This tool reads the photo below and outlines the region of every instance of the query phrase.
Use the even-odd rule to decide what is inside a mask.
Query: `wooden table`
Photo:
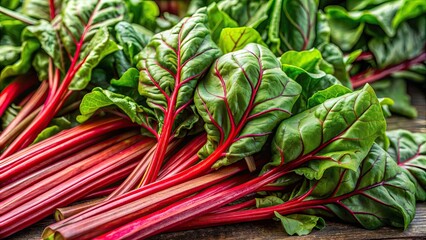
[[[320,231],[313,231],[310,235],[299,237],[290,237],[285,234],[280,223],[272,220],[215,227],[172,233],[162,234],[151,239],[158,240],[167,240],[171,239],[188,240],[202,240],[219,239],[225,240],[272,239],[290,239],[294,238],[301,239],[325,239],[323,240],[348,239],[426,239],[426,203],[418,203],[417,208],[416,215],[410,226],[404,231],[392,228],[384,228],[372,231],[366,230],[359,227],[335,222],[331,221],[327,221],[327,227]],[[419,115],[417,119],[412,120],[397,116],[392,116],[388,121],[388,130],[401,128],[413,131],[426,133],[426,100],[425,95],[420,88],[413,86],[409,86],[409,91],[412,96],[412,102],[417,108]],[[48,218],[20,232],[13,235],[8,239],[19,240],[27,240],[40,239],[41,233],[46,226],[53,222],[53,219]]]

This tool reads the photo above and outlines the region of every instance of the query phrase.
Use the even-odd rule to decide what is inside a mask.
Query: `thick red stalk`
[[[115,187],[109,187],[105,189],[99,190],[89,194],[86,196],[85,196],[83,200],[87,200],[99,198],[105,197],[112,193],[117,187],[118,186],[113,186]]]
[[[141,136],[134,136],[126,140],[102,151],[101,152],[74,164],[34,184],[29,187],[22,190],[0,202],[1,207],[0,211],[0,215],[13,210],[23,204],[32,201],[32,199],[46,192],[51,189],[55,188],[68,181],[78,175],[87,176],[83,174],[89,174],[92,168],[103,163],[106,164],[110,162],[109,158],[117,158],[116,154],[137,143],[138,146],[141,147],[141,152],[148,149],[150,146],[149,141],[143,141]]]
[[[128,138],[133,136],[137,134],[137,131],[118,135],[114,135],[108,139],[102,141],[103,135],[102,138],[95,138],[95,142],[87,141],[91,144],[86,148],[81,151],[72,151],[70,155],[64,159],[46,167],[44,167],[37,171],[30,173],[25,174],[20,178],[7,185],[1,184],[0,195],[0,200],[17,193],[22,190],[29,188],[34,185],[40,181],[49,177],[62,170],[87,158],[109,147],[113,147]]]
[[[230,177],[247,168],[242,162],[234,166],[230,166],[219,170],[210,174],[202,176],[185,183],[179,185],[175,185],[166,190],[155,193],[145,198],[140,198],[125,205],[118,206],[114,209],[114,213],[110,212],[88,218],[81,218],[82,214],[80,213],[73,217],[52,225],[47,228],[43,234],[44,238],[52,234],[56,231],[68,239],[76,238],[80,239],[83,237],[88,238],[96,236],[116,227],[121,225],[122,222],[130,221],[146,213],[154,211],[160,207],[166,206],[176,201]],[[103,227],[94,227],[94,225],[99,226]]]
[[[26,75],[20,76],[19,76],[16,80],[9,84],[0,94],[0,118],[12,102],[16,100],[16,98],[29,89],[34,86],[38,83],[37,79],[33,76]]]
[[[86,140],[115,130],[133,126],[135,125],[127,121],[119,119],[113,119],[105,119],[98,121],[94,121],[90,123],[80,125],[72,129],[65,130],[55,136],[35,144],[7,158],[0,160],[0,173],[6,172],[9,169],[18,165],[30,162],[41,161],[45,158],[54,156],[61,153],[64,149],[81,144]]]
[[[410,68],[410,67],[414,65],[422,62],[426,60],[426,52],[424,52],[418,56],[414,58],[395,65],[387,67],[387,68],[375,70],[374,71],[368,70],[364,72],[358,74],[351,77],[351,81],[353,88],[357,88],[361,87],[366,84],[369,83],[379,80],[392,74],[396,72],[406,70]]]
[[[124,178],[136,165],[136,163],[128,164],[128,165],[111,172],[100,178],[89,180],[91,181],[84,182],[76,187],[73,186],[69,188],[54,190],[61,195],[56,196],[53,200],[46,198],[46,202],[43,203],[35,208],[31,208],[29,212],[25,213],[25,216],[21,216],[21,211],[15,217],[19,219],[13,219],[6,224],[0,221],[0,238],[4,238],[37,222],[52,214],[57,206],[65,206],[80,199],[90,192],[112,184]]]

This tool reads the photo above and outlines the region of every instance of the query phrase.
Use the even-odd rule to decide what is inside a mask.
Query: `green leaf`
[[[260,44],[266,46],[258,32],[254,29],[249,27],[241,27],[239,28],[224,28],[221,33],[218,43],[219,48],[221,49],[223,53],[227,53],[235,51],[242,49],[249,43],[255,43]]]
[[[321,64],[323,61],[321,54],[317,49],[298,52],[294,51],[288,51],[281,56],[280,60],[282,64],[282,68],[286,75],[293,79],[302,86],[302,90],[301,95],[295,107],[295,112],[303,111],[307,109],[308,99],[317,92],[325,89],[340,83],[334,76],[327,74],[320,69]]]
[[[319,10],[317,13],[316,28],[316,36],[314,46],[319,47],[320,45],[330,43],[330,39],[331,33],[329,24],[326,16],[322,10]]]
[[[52,120],[48,127],[38,134],[37,138],[34,140],[33,144],[37,143],[55,135],[61,131],[65,129],[67,129],[71,127],[71,122],[64,117],[58,117],[60,118],[56,118],[52,119]]]
[[[319,47],[319,49],[325,61],[332,65],[334,70],[332,74],[342,83],[345,87],[352,88],[348,71],[348,66],[351,62],[346,59],[345,58],[342,51],[335,45],[331,43],[327,44],[325,44]],[[359,51],[354,53],[354,56],[360,52]]]
[[[284,200],[276,196],[267,196],[263,198],[255,198],[256,200],[256,208],[261,208],[273,206],[278,205],[284,203]]]
[[[117,0],[87,0],[83,1],[77,0],[69,0],[65,2],[61,12],[61,17],[60,34],[63,45],[71,57],[75,53],[78,45],[88,53],[91,49],[86,46],[100,29],[112,26],[123,20],[126,16],[126,7],[123,1]],[[86,57],[87,54],[82,54],[80,60]],[[97,37],[102,38],[102,35]]]
[[[0,83],[6,79],[6,78],[23,74],[27,72],[28,72],[31,67],[32,59],[33,55],[40,46],[40,44],[34,39],[30,39],[22,43],[21,50],[21,52],[20,59],[14,63],[5,67],[1,72],[0,75]]]
[[[238,26],[246,26],[255,27],[257,26],[256,22],[265,20],[269,17],[265,14],[265,8],[267,9],[270,1],[266,0],[258,0],[254,1],[250,0],[227,0],[225,1],[220,1],[216,4],[218,4],[218,8],[224,12],[233,19],[237,22]]]
[[[426,25],[426,16],[414,24],[403,23],[398,29],[395,36],[391,38],[386,36],[382,37],[378,37],[374,38],[368,42],[368,47],[374,55],[378,68],[385,68],[385,67],[400,63],[406,60],[411,59],[421,54],[424,50],[424,43],[426,40],[426,34],[424,30]]]
[[[85,88],[90,81],[93,68],[97,66],[100,61],[107,55],[112,53],[120,49],[118,45],[113,41],[110,38],[108,31],[106,27],[99,29],[95,36],[93,37],[84,50],[81,55],[83,58],[81,64],[72,81],[68,89],[75,90],[81,90]]]
[[[281,54],[289,50],[294,50],[298,51],[303,50],[310,49],[313,45],[315,38],[315,29],[318,5],[318,1],[314,0],[276,0],[272,10],[269,26],[268,39],[270,42],[268,43],[272,51],[277,54]]]
[[[218,43],[221,35],[222,29],[227,28],[235,28],[239,26],[237,22],[236,22],[231,18],[224,12],[218,9],[217,5],[214,3],[208,7],[208,26],[211,32],[212,38],[215,43]]]
[[[307,108],[311,108],[320,104],[324,103],[326,100],[339,97],[352,92],[351,90],[341,85],[333,85],[323,90],[319,90],[308,99],[308,103]]]
[[[296,234],[299,236],[306,235],[310,233],[314,228],[319,229],[323,229],[325,226],[325,222],[323,218],[311,215],[299,214],[294,214],[283,216],[277,212],[274,212],[276,218],[280,220],[283,227],[287,234],[291,235],[295,235]]]
[[[0,67],[4,67],[10,65],[14,63],[19,59],[21,52],[21,47],[8,45],[1,45],[0,48]]]
[[[205,158],[217,149],[223,149],[223,158],[215,163],[213,167],[216,168],[230,164],[260,151],[262,147],[279,122],[291,115],[291,110],[301,90],[299,85],[287,77],[281,69],[280,63],[269,49],[261,45],[255,44],[248,44],[244,49],[226,54],[218,59],[208,74],[199,84],[195,94],[194,101],[198,111],[205,123],[205,129],[208,135],[207,142],[199,152],[200,158]]]
[[[126,0],[125,2],[127,6],[127,10],[128,9],[131,22],[136,23],[145,27],[152,31],[156,30],[157,24],[156,19],[160,16],[160,10],[158,6],[155,1],[139,0]]]
[[[137,66],[140,71],[139,88],[139,93],[147,99],[148,106],[153,109],[155,117],[160,124],[157,130],[161,134],[164,125],[168,126],[169,131],[164,134],[180,137],[184,135],[198,122],[199,118],[193,111],[192,104],[194,91],[198,81],[208,70],[213,62],[221,53],[219,49],[211,39],[210,32],[206,26],[207,20],[206,9],[202,8],[190,17],[185,18],[178,24],[171,29],[154,35],[149,43],[138,56],[140,60]]]
[[[390,131],[386,134],[390,142],[390,145],[387,151],[390,155],[396,162],[399,166],[407,170],[411,179],[416,185],[416,199],[419,201],[426,201],[426,133],[412,133],[408,131],[404,130],[393,130],[395,131]]]
[[[130,23],[124,21],[119,23],[115,27],[116,35],[115,35],[118,42],[123,48],[123,50],[127,57],[129,58],[132,65],[136,65],[135,56],[146,46],[149,41],[150,37],[142,33],[137,31]]]
[[[13,121],[18,114],[21,109],[21,107],[14,104],[11,104],[5,111],[1,117],[1,128],[4,129]]]
[[[50,15],[50,9],[49,0],[24,0],[22,4],[22,13],[30,17],[37,19],[51,20]],[[55,0],[55,9],[59,9],[61,8],[62,0]]]
[[[426,2],[422,0],[406,0],[402,1],[401,7],[395,16],[392,21],[392,25],[395,29],[400,26],[401,23],[410,19],[423,15],[426,13]]]
[[[139,71],[135,68],[129,68],[121,77],[121,78],[117,80],[115,79],[111,80],[111,85],[115,86],[120,87],[137,88],[139,80]]]
[[[310,179],[320,179],[327,168],[338,167],[356,170],[362,160],[367,154],[370,148],[377,137],[384,135],[386,123],[382,113],[380,104],[372,88],[367,85],[361,90],[335,98],[327,100],[323,103],[283,121],[279,126],[275,134],[272,145],[272,162],[266,165],[264,169],[266,169],[270,166],[277,166],[281,164],[287,164],[293,161],[298,161],[307,162],[305,166],[297,169],[296,173],[301,174]]]
[[[311,181],[307,180],[309,188],[300,191],[301,195],[293,197],[295,201],[303,202],[304,209],[311,209],[309,213],[314,213],[329,214],[347,222],[360,225],[365,228],[370,229],[376,229],[385,226],[392,226],[406,229],[415,216],[415,186],[404,169],[398,167],[394,160],[380,147],[376,144],[374,144],[368,154],[362,161],[359,167],[353,171],[348,170],[341,168],[334,168],[327,170],[322,179],[318,181]],[[319,206],[323,206],[322,210],[316,210]]]
[[[141,114],[143,113],[143,109],[131,98],[124,95],[119,94],[108,91],[101,88],[94,88],[92,91],[84,96],[80,105],[80,113],[82,114],[77,117],[77,121],[81,123],[87,121],[92,115],[96,113],[99,109],[111,106],[115,106],[122,110],[129,117],[131,121],[140,124],[144,122],[141,118]]]
[[[34,68],[37,73],[38,79],[42,81],[48,79],[49,58],[49,56],[43,51],[39,50],[34,56],[32,63],[33,68]]]
[[[19,6],[21,1],[19,0],[0,0],[0,6],[13,10],[14,10]]]
[[[394,100],[394,104],[389,107],[390,111],[397,114],[413,119],[417,117],[417,112],[416,108],[411,105],[411,96],[407,93],[407,89],[406,82],[402,79],[386,79],[388,80],[383,80],[378,83],[372,85],[376,91],[378,97],[386,97],[390,98]]]

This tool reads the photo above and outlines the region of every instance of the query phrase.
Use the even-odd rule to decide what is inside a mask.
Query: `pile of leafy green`
[[[66,128],[111,115],[122,117],[140,126],[141,135],[155,139],[156,144],[121,185],[108,198],[78,214],[48,227],[42,237],[75,239],[98,237],[103,239],[144,238],[166,231],[272,218],[280,220],[287,234],[304,235],[324,226],[323,217],[335,218],[370,229],[386,226],[406,228],[415,216],[415,202],[426,200],[426,134],[402,131],[386,132],[386,118],[390,111],[412,118],[417,116],[416,109],[409,104],[406,79],[424,88],[426,67],[426,3],[422,1],[399,0],[377,1],[349,1],[336,5],[331,1],[305,0],[216,0],[194,0],[189,3],[184,17],[161,11],[154,1],[138,0],[103,0],[97,1],[57,0],[0,1],[0,99],[5,99],[0,105],[3,128],[0,137],[0,172],[6,180],[14,181],[7,163],[35,142],[42,142]],[[195,135],[207,138],[195,157],[199,162],[168,178],[159,178],[175,152],[174,146]],[[29,212],[14,209],[8,213],[0,213],[0,237],[5,237],[27,226],[34,219]],[[29,86],[23,84],[22,77],[38,76]],[[257,199],[238,205],[238,201],[254,194]],[[259,172],[245,173],[244,161]],[[12,216],[30,219],[23,223],[11,222]],[[11,127],[22,126],[20,134],[10,135]],[[178,186],[191,186],[195,186],[182,193]],[[18,170],[23,171],[30,169],[29,165]],[[28,87],[20,92],[15,91],[24,86]],[[180,164],[190,160],[182,157]]]

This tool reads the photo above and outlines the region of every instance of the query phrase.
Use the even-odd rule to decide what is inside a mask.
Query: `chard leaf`
[[[212,38],[215,43],[218,43],[221,35],[222,30],[225,28],[235,28],[239,26],[237,22],[236,22],[231,18],[224,12],[218,9],[217,5],[214,3],[208,7],[208,25],[211,32],[211,34]]]
[[[270,166],[277,166],[281,164],[301,164],[306,163],[305,166],[297,169],[296,173],[303,175],[309,179],[320,179],[326,169],[333,167],[347,168],[352,170],[356,170],[362,160],[367,154],[371,146],[376,139],[384,134],[386,123],[382,113],[380,104],[372,88],[367,85],[362,90],[335,98],[330,99],[312,108],[283,121],[279,126],[276,132],[272,145],[272,162],[265,166],[265,170]],[[298,163],[291,163],[294,161]]]
[[[399,27],[401,23],[409,19],[411,19],[420,16],[426,12],[426,2],[421,0],[404,0],[399,10],[392,21],[392,26],[395,28]]]
[[[307,108],[311,108],[320,104],[321,104],[327,100],[330,99],[339,97],[351,92],[353,92],[351,90],[341,85],[333,85],[323,90],[319,90],[308,99],[308,103]]]
[[[156,2],[155,1],[139,0],[125,0],[127,7],[130,16],[131,22],[136,23],[147,28],[152,31],[156,30],[157,24],[156,19],[160,16],[160,10]]]
[[[321,45],[330,43],[330,35],[331,37],[329,22],[328,24],[327,18],[325,14],[322,10],[319,10],[317,13],[316,28],[316,36],[314,46],[318,47]]]
[[[82,59],[81,64],[76,73],[68,89],[75,90],[81,90],[85,88],[90,81],[93,68],[97,66],[100,61],[107,55],[112,53],[120,49],[118,45],[113,41],[110,38],[107,28],[105,27],[99,29],[94,37],[90,41],[87,45],[85,50],[82,52],[82,56],[86,56]]]
[[[271,51],[265,47],[257,44],[248,44],[244,49],[226,54],[217,60],[206,77],[200,83],[197,88],[194,99],[198,111],[205,123],[205,129],[208,135],[207,142],[199,152],[200,158],[205,158],[215,151],[221,151],[223,158],[216,162],[213,167],[218,168],[232,163],[260,151],[262,147],[279,122],[291,115],[291,110],[301,90],[299,85],[287,77],[281,69],[279,62]]]
[[[126,10],[125,4],[119,0],[88,0],[84,1],[76,0],[69,0],[65,2],[61,12],[61,19],[60,34],[63,44],[69,55],[73,56],[77,49],[79,48],[83,49],[86,54],[81,54],[79,59],[83,60],[91,50],[88,46],[90,41],[100,29],[113,26],[125,18]]]
[[[281,54],[289,50],[294,50],[299,51],[308,49],[312,47],[315,39],[315,29],[318,5],[318,0],[276,0],[273,7],[269,25],[268,40],[270,41],[269,45],[274,53]]]
[[[260,44],[266,46],[258,32],[254,29],[249,27],[241,27],[239,28],[224,28],[221,33],[218,43],[219,48],[221,49],[223,53],[227,53],[235,51],[242,49],[249,43],[255,43]]]
[[[384,226],[390,226],[402,228],[406,228],[414,217],[415,211],[415,187],[405,170],[398,167],[394,160],[380,147],[375,143],[370,151],[357,170],[353,171],[337,168],[328,170],[320,181],[316,182],[311,182],[311,189],[307,190],[312,193],[303,196],[306,205],[311,205],[312,208],[319,205],[324,206],[323,210],[334,215],[347,222],[358,224],[368,229],[375,229]],[[319,212],[317,209],[310,212]]]
[[[210,31],[206,28],[207,21],[206,8],[200,10],[190,17],[185,18],[178,24],[171,29],[154,35],[149,43],[139,55],[140,59],[137,67],[140,71],[139,92],[142,96],[146,97],[148,106],[154,110],[154,114],[159,123],[158,133],[163,134],[167,140],[171,136],[182,136],[186,134],[186,131],[192,128],[199,118],[190,106],[192,104],[194,91],[198,81],[205,73],[216,58],[221,54],[219,48],[215,45],[210,36]],[[167,130],[163,131],[163,126],[167,126]]]
[[[5,129],[15,118],[18,114],[21,109],[21,107],[16,105],[12,103],[5,111],[1,117],[1,129]]]
[[[412,133],[408,131],[404,130],[396,130],[387,132],[387,136],[390,142],[390,145],[387,151],[392,158],[396,161],[399,166],[408,170],[411,180],[415,183],[416,187],[416,199],[419,201],[426,201],[426,133]]]
[[[320,53],[321,51],[322,56],[325,61],[333,66],[333,76],[335,76],[345,87],[352,88],[352,84],[351,84],[348,70],[348,66],[351,62],[346,60],[346,62],[343,53],[337,46],[331,43],[328,43],[323,45],[319,47]],[[358,50],[355,55],[360,53]]]
[[[50,11],[49,0],[24,0],[22,4],[22,13],[30,17],[37,19],[51,20],[50,17]],[[54,1],[55,5],[55,9],[60,9],[63,0],[56,0]]]
[[[38,134],[37,138],[34,140],[33,144],[37,143],[46,139],[57,134],[58,133],[63,130],[71,128],[72,125],[70,121],[64,117],[58,117],[60,118],[56,118],[52,119],[52,120],[48,127]]]
[[[426,24],[426,17],[423,17],[414,24],[403,23],[398,29],[395,36],[391,38],[386,36],[382,37],[376,37],[368,42],[368,47],[374,55],[378,68],[385,68],[385,67],[400,63],[406,60],[411,59],[421,54],[424,50],[424,43],[426,40],[426,32],[424,31]]]
[[[325,226],[325,222],[323,218],[311,215],[301,214],[292,214],[284,216],[278,213],[279,212],[274,212],[275,216],[281,223],[283,227],[287,234],[292,235],[296,235],[300,236],[309,234],[314,228],[319,229],[323,229]]]
[[[254,1],[250,0],[227,0],[225,1],[220,1],[216,4],[218,4],[218,8],[223,11],[227,14],[238,23],[239,26],[249,26],[254,27],[258,25],[254,22],[266,20],[268,17],[265,13],[264,9],[268,7],[270,1],[264,0],[258,0]]]
[[[32,65],[34,69],[37,73],[38,79],[43,81],[48,79],[49,57],[44,51],[40,50],[38,51],[37,51],[33,58]]]
[[[21,47],[17,46],[7,45],[1,45],[0,48],[0,67],[2,68],[6,66],[10,65],[14,63],[19,59],[21,52]]]
[[[21,47],[21,52],[20,57],[17,61],[12,64],[7,66],[1,71],[0,76],[0,85],[6,78],[23,74],[27,72],[28,72],[31,67],[32,59],[33,54],[39,49],[40,45],[38,41],[34,39],[29,39],[25,41],[24,41]]]
[[[276,196],[274,196],[270,195],[272,196],[267,196],[263,198],[256,198],[256,208],[261,208],[273,206],[278,205],[284,203],[284,200]]]
[[[299,99],[295,107],[295,112],[300,112],[307,109],[308,99],[317,92],[340,83],[334,76],[327,74],[319,68],[323,61],[321,54],[317,49],[310,50],[298,52],[294,51],[288,51],[281,56],[280,60],[282,64],[282,68],[286,75],[293,79],[302,86],[302,91]]]
[[[135,68],[129,68],[121,77],[121,78],[117,80],[115,79],[111,80],[111,85],[115,86],[120,87],[137,88],[139,80],[139,71]]]
[[[124,21],[119,23],[115,26],[116,38],[118,42],[123,48],[123,50],[127,57],[130,61],[132,65],[136,65],[135,57],[147,44],[150,38],[150,37],[137,31],[130,23]]]
[[[416,108],[411,105],[411,96],[407,93],[407,89],[406,82],[402,79],[385,79],[381,81],[372,85],[376,91],[378,97],[388,97],[394,100],[394,104],[389,107],[390,111],[397,114],[413,119],[417,117],[417,112]]]

